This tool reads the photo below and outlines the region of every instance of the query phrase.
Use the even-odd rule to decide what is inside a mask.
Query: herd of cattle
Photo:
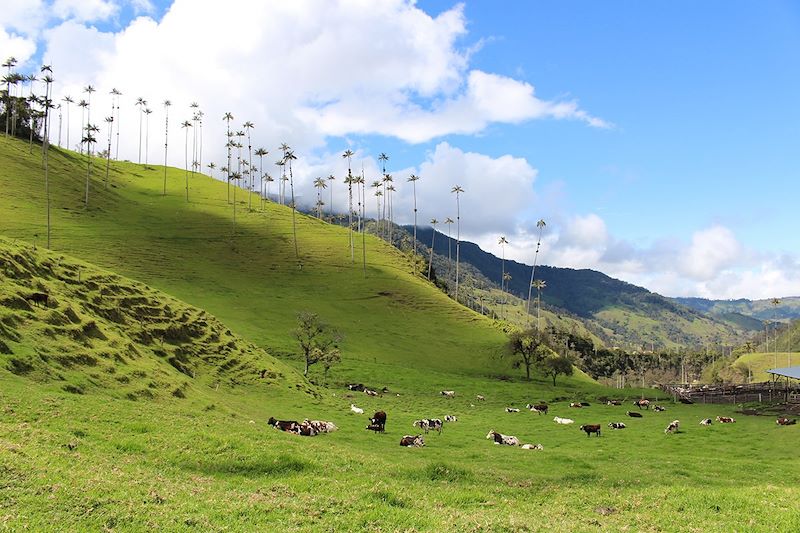
[[[280,420],[270,417],[268,424],[279,430],[305,436],[313,436],[338,430],[337,426],[332,422],[305,419],[303,422]],[[492,429],[486,437],[498,445],[519,446],[523,449],[538,450],[544,449],[542,444],[524,444],[514,435],[504,435]],[[427,434],[431,431],[442,433],[445,422],[457,422],[457,417],[453,415],[446,415],[443,420],[439,418],[426,418],[415,420],[412,425]],[[365,429],[384,434],[388,415],[383,411],[376,411],[369,421]],[[400,441],[400,445],[406,447],[423,447],[425,444],[423,435],[404,435]],[[579,427],[589,438],[592,434],[601,437],[601,424],[585,424]],[[549,407],[546,403],[526,404],[526,409],[539,414],[548,415]],[[370,396],[378,396],[377,391],[368,388],[361,384],[347,385],[348,390],[362,392]],[[680,420],[672,420],[665,429],[664,434],[671,434],[679,431]],[[632,402],[639,409],[651,409],[651,402],[645,398]],[[796,419],[780,417],[776,421],[777,425],[784,426],[796,424]],[[615,431],[627,428],[625,423],[613,420],[607,426]],[[554,422],[561,425],[569,425],[574,423],[573,419],[554,416]],[[735,418],[717,415],[716,420],[720,424],[735,423]],[[580,408],[591,407],[588,402],[573,402],[568,405],[572,408]],[[642,412],[636,411],[626,411],[626,415],[633,418],[643,418]],[[363,409],[351,403],[350,408],[351,412],[360,415],[364,413]],[[445,398],[455,398],[455,391],[447,390],[440,393]],[[607,400],[607,406],[620,406],[624,403],[620,400]],[[506,407],[505,413],[520,413],[520,408]],[[667,409],[659,405],[652,405],[652,411],[663,412]],[[706,418],[699,423],[703,426],[713,425],[712,419]],[[476,395],[476,400],[485,401],[484,395]],[[382,392],[389,392],[385,387]]]

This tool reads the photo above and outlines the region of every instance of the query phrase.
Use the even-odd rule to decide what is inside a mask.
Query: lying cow
[[[736,423],[735,419],[731,417],[717,416],[716,418],[717,422],[722,423]]]
[[[365,386],[362,384],[349,384],[346,386],[348,390],[354,391],[361,392],[365,390]]]
[[[655,405],[652,409],[656,412],[663,412],[667,409],[659,405]]]
[[[796,424],[796,419],[790,419],[783,417],[778,417],[775,424],[785,426],[792,425]]]
[[[408,435],[401,437],[400,446],[409,447],[423,447],[425,446],[423,437],[418,435],[414,436]]]
[[[583,407],[582,403],[578,402],[574,402],[570,403],[569,407],[574,408],[581,408]]]
[[[566,425],[575,423],[574,422],[574,420],[567,418],[563,418],[556,416],[553,420],[558,424]]]
[[[700,425],[707,426],[709,426],[713,424],[712,419],[708,418],[704,418],[706,419],[701,420]]]
[[[295,433],[299,433],[299,428],[300,424],[296,421],[286,420],[278,420],[273,417],[270,417],[267,423],[271,426],[282,431]]]
[[[544,449],[542,444],[525,444],[520,447],[523,449],[527,449],[540,451]]]
[[[305,419],[301,425],[309,425],[314,428],[317,433],[329,433],[338,430],[338,428],[333,422],[318,420],[313,420]]]
[[[452,415],[445,415],[444,419],[446,423],[447,422],[455,422],[459,419],[456,416]]]
[[[363,392],[367,395],[369,396],[373,396],[377,397],[379,392],[365,388]]]
[[[508,413],[516,413],[520,412],[520,409],[516,408],[506,407],[505,410]]]
[[[424,430],[425,433],[427,433],[431,430],[437,431],[441,434],[443,427],[443,423],[441,419],[421,419],[413,422],[413,427],[418,427]]]
[[[593,424],[589,425],[583,425],[578,428],[586,433],[588,438],[594,432],[599,438],[601,435],[601,426],[598,424]]]
[[[622,402],[619,400],[608,400],[607,403],[608,406],[618,406],[622,405]]]
[[[641,413],[637,412],[626,411],[626,415],[630,417],[641,418],[643,418],[643,415]]]
[[[486,437],[488,439],[493,439],[494,444],[499,444],[511,446],[519,446],[520,442],[518,438],[514,436],[510,436],[504,435],[493,430],[491,430]]]
[[[548,412],[549,408],[547,404],[537,404],[535,405],[531,404],[527,404],[526,407],[529,410],[537,412],[537,414],[545,414],[545,416]]]
[[[440,394],[445,397],[452,398],[455,396],[455,391],[449,390],[444,390],[446,391],[441,391],[441,393]]]
[[[476,394],[476,400],[479,401],[485,401],[485,397],[482,395],[478,394],[477,396]]]
[[[673,420],[667,427],[664,432],[666,434],[670,434],[678,432],[679,426],[679,420]]]
[[[612,422],[608,424],[609,428],[617,430],[620,429],[625,429],[626,427],[625,423],[619,422]]]
[[[350,409],[352,412],[359,415],[364,413],[364,411],[363,409],[358,407],[353,404],[351,404]]]

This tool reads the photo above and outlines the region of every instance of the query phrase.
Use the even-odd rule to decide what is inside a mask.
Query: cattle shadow
[[[310,471],[316,467],[310,462],[286,455],[281,455],[276,457],[264,457],[254,458],[248,457],[216,459],[218,460],[200,459],[181,463],[181,468],[200,474],[215,476],[222,476],[231,475],[251,478],[264,477],[278,477],[289,476]]]

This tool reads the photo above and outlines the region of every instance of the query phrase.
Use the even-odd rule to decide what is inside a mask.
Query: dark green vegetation
[[[537,371],[530,382],[497,355],[507,339],[495,322],[458,306],[428,282],[413,275],[409,258],[376,238],[367,237],[367,276],[350,260],[347,231],[298,214],[296,223],[301,265],[293,255],[291,209],[269,204],[264,212],[247,210],[244,194],[233,236],[225,185],[195,174],[188,204],[182,194],[183,172],[168,168],[168,196],[161,197],[164,169],[113,162],[109,189],[93,176],[90,208],[83,210],[84,161],[74,153],[51,150],[54,253],[41,251],[44,214],[40,159],[18,141],[0,140],[0,234],[4,234],[0,332],[6,347],[0,355],[0,522],[3,528],[42,530],[303,530],[559,531],[576,530],[792,531],[800,528],[800,467],[794,457],[799,426],[778,428],[771,417],[739,417],[729,407],[666,405],[668,411],[628,420],[624,413],[641,391],[606,389],[580,374],[558,378],[558,387]],[[342,360],[326,378],[313,366],[309,384],[299,375],[301,362],[292,333],[298,311],[309,309],[343,332]],[[307,439],[265,427],[267,417],[335,421],[340,431]],[[441,435],[427,435],[425,449],[399,448],[400,436],[414,432],[413,419],[457,415]],[[491,428],[544,446],[543,452],[496,446],[484,438]],[[370,413],[381,408],[388,413],[386,435],[365,432],[367,417],[349,413],[351,402]],[[503,410],[541,401],[552,404],[549,417]],[[355,380],[388,392],[376,398],[344,390],[343,384]],[[700,428],[700,418],[734,414],[738,424]],[[587,438],[576,426],[602,423],[604,436]],[[663,429],[673,418],[682,420],[682,432],[664,436]],[[572,427],[553,424],[553,415],[576,419]],[[47,290],[46,306],[24,299]],[[605,406],[608,395],[627,400],[623,407]],[[613,432],[605,424],[624,420],[629,429]],[[569,401],[587,401],[591,406],[580,410],[567,408]],[[438,391],[455,389],[456,398],[444,398]],[[152,389],[153,395],[128,394]]]

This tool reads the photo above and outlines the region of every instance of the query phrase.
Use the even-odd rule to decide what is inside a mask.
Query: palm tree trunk
[[[459,278],[460,256],[460,203],[459,198],[457,193],[457,246],[456,273],[456,278],[455,299],[458,303],[459,283]]]
[[[162,195],[165,196],[166,194],[167,172],[168,150],[168,108],[169,107],[165,106],[165,142],[164,165],[164,169],[163,190]]]
[[[429,281],[431,278],[432,265],[432,261],[434,250],[435,237],[436,231],[435,226],[433,229],[431,248],[430,251],[430,256],[427,277]]]
[[[290,158],[289,163],[289,172],[291,193],[292,211],[292,220],[293,236],[295,252],[296,259],[299,261],[299,252],[297,239],[296,222],[296,210],[294,190],[293,183],[293,174],[291,160]]]

